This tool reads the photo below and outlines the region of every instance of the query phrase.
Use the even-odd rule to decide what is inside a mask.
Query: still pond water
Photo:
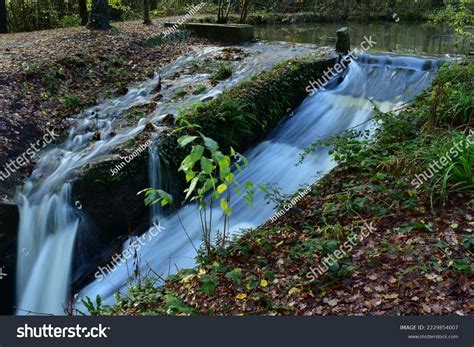
[[[371,36],[377,44],[372,48],[371,52],[391,52],[399,54],[433,55],[458,54],[466,54],[474,48],[468,39],[455,39],[451,30],[442,26],[425,23],[401,23],[389,22],[367,23],[354,23],[303,23],[284,25],[268,25],[255,27],[256,36],[264,40],[300,43],[310,43],[334,46],[336,38],[336,31],[346,25],[349,29],[351,40],[351,47],[356,49],[364,39],[364,36]]]

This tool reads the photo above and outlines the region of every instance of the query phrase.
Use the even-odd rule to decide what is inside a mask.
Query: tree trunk
[[[78,0],[79,15],[81,19],[81,25],[85,26],[87,24],[88,20],[87,4],[87,0]]]
[[[110,29],[109,20],[109,6],[107,0],[92,0],[92,5],[91,10],[89,14],[89,19],[87,24],[87,28],[89,29],[106,30]]]
[[[247,18],[248,10],[249,0],[243,0],[241,8],[241,13],[239,22],[244,24]]]
[[[151,25],[152,23],[150,19],[150,0],[145,0],[143,1],[144,9],[144,20],[143,24],[147,25]]]
[[[59,17],[62,18],[66,13],[66,4],[65,0],[56,0],[52,2],[54,6],[54,7],[58,13]]]
[[[218,0],[218,10],[217,19],[217,23],[222,23],[222,11],[224,0]]]
[[[232,0],[228,0],[228,5],[226,10],[225,17],[223,19],[223,24],[227,24],[228,20],[228,18],[230,11],[232,3]]]
[[[7,15],[6,0],[0,0],[0,33],[6,33],[8,32],[7,19]]]

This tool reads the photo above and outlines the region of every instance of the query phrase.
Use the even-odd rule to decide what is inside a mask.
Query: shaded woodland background
[[[464,1],[458,0],[318,0],[212,0],[207,3],[201,13],[217,13],[219,5],[226,1],[225,7],[229,4],[232,12],[240,12],[243,7],[248,8],[250,12],[285,13],[303,12],[316,13],[322,16],[337,13],[344,19],[344,13],[358,11],[362,13],[396,13],[407,18],[421,19],[431,12],[444,6],[457,6]],[[0,32],[19,32],[85,25],[88,19],[88,13],[91,8],[92,0],[0,0]],[[145,7],[150,7],[152,17],[186,14],[192,6],[202,2],[198,0],[109,0],[111,21],[123,21],[141,19],[143,15]]]

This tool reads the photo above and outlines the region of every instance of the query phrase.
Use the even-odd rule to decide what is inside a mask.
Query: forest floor
[[[159,23],[176,18],[172,17],[155,20],[155,25],[145,26],[138,21],[114,23],[114,28],[106,32],[88,30],[82,27],[0,35],[0,167],[20,155],[49,129],[53,129],[57,133],[64,133],[70,126],[70,116],[74,115],[106,98],[126,93],[128,86],[152,76],[159,67],[164,65],[204,43],[201,39],[191,38],[184,41],[171,41],[165,44],[158,44],[151,39],[166,29]],[[17,173],[5,182],[0,182],[0,193],[10,191],[21,178]],[[22,175],[27,174],[33,163],[23,167]]]

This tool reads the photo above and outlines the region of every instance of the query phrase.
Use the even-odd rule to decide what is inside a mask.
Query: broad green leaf
[[[204,141],[205,146],[214,151],[218,149],[218,145],[216,141],[208,137],[206,137],[202,135],[202,137]]]
[[[186,192],[187,192],[185,199],[185,200],[189,198],[190,194],[191,195],[195,188],[198,181],[198,177],[195,177],[191,182],[189,186],[185,191]]]
[[[249,206],[253,207],[252,199],[248,196],[246,196],[248,195],[244,196],[244,200],[246,201]]]
[[[221,194],[227,190],[227,185],[225,184],[220,184],[217,188],[218,193]]]
[[[221,170],[226,169],[230,167],[230,158],[224,155],[218,163]]]
[[[201,168],[206,174],[210,174],[213,170],[213,162],[209,159],[205,157],[201,157]]]
[[[193,171],[188,171],[186,174],[186,182],[188,182],[193,179],[196,175]]]
[[[246,158],[246,157],[240,154],[237,154],[239,157],[243,162],[246,167],[249,167],[250,166],[249,162]]]
[[[212,157],[214,161],[214,162],[219,163],[222,159],[224,156],[221,151],[216,151],[212,153]]]
[[[179,145],[182,147],[183,147],[192,142],[198,137],[196,136],[185,135],[183,136],[182,136],[177,140]]]
[[[231,183],[233,182],[235,177],[233,173],[231,172],[225,177],[225,181],[230,184]]]
[[[195,147],[194,145],[190,154],[190,158],[193,164],[199,160],[200,160],[202,156],[204,151],[204,147],[200,145],[196,145]]]
[[[224,213],[228,216],[230,216],[232,214],[232,210],[228,205],[227,199],[223,198],[220,200],[220,206]]]
[[[224,210],[228,208],[228,203],[226,199],[225,198],[221,198],[220,202],[220,206],[222,210]]]

